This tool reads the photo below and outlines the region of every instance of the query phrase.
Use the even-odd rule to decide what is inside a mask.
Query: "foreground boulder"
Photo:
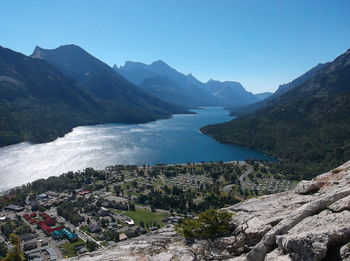
[[[350,161],[336,169],[318,176],[311,181],[303,181],[295,189],[291,191],[250,199],[227,208],[223,210],[235,213],[232,218],[235,229],[231,235],[212,241],[201,241],[190,244],[186,243],[181,237],[177,235],[172,226],[160,230],[156,233],[152,233],[127,241],[120,243],[115,247],[98,251],[74,258],[71,260],[227,260],[238,261],[242,260],[259,261],[267,260],[272,261],[290,261],[294,260],[307,261],[330,260],[349,260],[350,252],[348,244],[350,239]]]

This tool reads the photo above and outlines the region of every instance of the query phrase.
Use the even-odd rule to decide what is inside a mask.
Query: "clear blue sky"
[[[280,84],[288,82],[320,62],[326,62],[332,60],[338,55],[350,48],[350,0],[344,0],[223,0],[95,0],[59,0],[55,1],[39,0],[32,1],[0,0],[0,45],[19,51],[27,55],[31,54],[36,45],[46,48],[55,48],[61,45],[73,43],[79,45],[95,56],[110,65],[121,65],[127,60],[149,63],[160,59],[182,72],[191,73],[202,81],[211,79],[240,81],[248,90],[255,92],[274,91]]]

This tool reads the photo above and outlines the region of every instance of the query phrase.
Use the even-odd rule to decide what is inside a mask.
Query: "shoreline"
[[[97,169],[98,172],[109,171],[108,168],[110,168],[116,166],[134,166],[138,168],[145,168],[143,167],[150,168],[160,166],[185,166],[190,164],[193,165],[209,164],[214,163],[219,164],[217,163],[228,164],[237,164],[241,165],[245,164],[245,161],[238,161],[232,160],[234,161],[214,161],[194,162],[182,163],[174,164],[176,163],[164,164],[159,164],[161,163],[150,165],[129,165],[119,164],[111,166],[107,166],[103,169]],[[36,181],[42,179],[46,180],[51,177],[58,177],[59,177],[67,173],[62,173],[56,176],[50,176],[50,177],[37,179],[31,182],[17,186],[3,190],[0,191],[0,197],[5,195],[13,190],[19,189],[23,186],[31,184]],[[75,172],[79,172],[82,170],[76,170],[78,171],[73,171]]]

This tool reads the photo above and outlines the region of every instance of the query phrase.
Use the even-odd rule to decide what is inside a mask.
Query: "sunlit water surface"
[[[65,136],[49,143],[39,144],[22,143],[0,148],[0,191],[39,179],[61,174],[70,170],[81,170],[87,167],[92,167],[96,169],[102,169],[108,166],[119,164],[136,164],[179,163],[210,161],[220,161],[243,160],[247,158],[272,159],[261,153],[244,147],[222,144],[209,137],[199,132],[199,128],[205,125],[224,122],[233,118],[228,115],[228,110],[218,107],[209,107],[194,111],[198,114],[176,115],[170,119],[160,120],[144,124],[135,124],[131,125],[121,124],[107,124],[77,127]]]

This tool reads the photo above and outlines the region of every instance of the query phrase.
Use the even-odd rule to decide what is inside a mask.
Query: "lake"
[[[77,127],[63,137],[52,142],[41,144],[31,144],[27,142],[0,148],[0,191],[39,179],[61,174],[70,170],[81,170],[87,167],[92,167],[96,169],[102,169],[108,166],[119,164],[153,165],[159,163],[180,163],[210,161],[222,161],[243,160],[249,158],[272,160],[262,153],[243,147],[224,144],[219,143],[210,137],[199,132],[199,128],[205,125],[224,122],[232,119],[227,110],[220,107],[208,107],[203,109],[193,110],[197,114],[176,115],[172,118],[141,124],[107,124]]]

